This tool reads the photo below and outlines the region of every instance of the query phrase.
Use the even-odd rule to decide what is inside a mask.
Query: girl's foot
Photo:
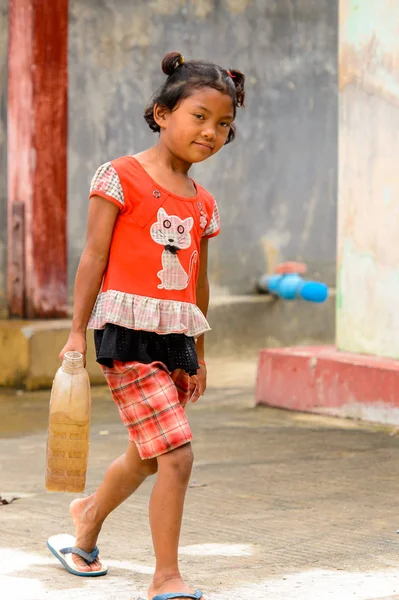
[[[155,578],[152,584],[149,589],[148,594],[148,600],[152,600],[157,594],[174,593],[182,592],[183,593],[194,594],[194,590],[190,588],[186,585],[181,577],[170,578],[162,581]],[[206,600],[203,595],[200,600]],[[185,600],[183,595],[181,600]]]
[[[73,500],[70,506],[70,513],[75,527],[76,535],[75,546],[87,552],[91,552],[96,545],[97,539],[101,529],[102,523],[96,523],[94,517],[94,511],[92,505],[92,497]],[[89,566],[84,559],[74,554],[72,554],[73,560],[79,571],[98,571],[102,569],[101,563],[98,557]]]

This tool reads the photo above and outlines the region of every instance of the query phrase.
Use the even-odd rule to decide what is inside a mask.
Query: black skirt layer
[[[171,372],[176,369],[182,369],[190,375],[196,374],[199,367],[194,338],[181,334],[174,333],[161,335],[154,332],[138,331],[107,323],[103,330],[94,330],[94,337],[97,362],[105,366],[112,367],[114,360],[125,362],[136,361],[146,364],[158,361],[163,362]]]

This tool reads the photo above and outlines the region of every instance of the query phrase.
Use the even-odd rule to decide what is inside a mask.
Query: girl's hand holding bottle
[[[64,356],[66,352],[73,351],[80,352],[83,356],[83,363],[86,367],[86,355],[87,349],[86,334],[81,332],[74,332],[72,330],[65,345],[59,354],[59,358],[62,363]]]

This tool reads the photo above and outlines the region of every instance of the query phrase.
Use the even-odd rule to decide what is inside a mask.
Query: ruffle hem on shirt
[[[111,323],[131,329],[154,332],[159,334],[182,333],[190,337],[196,337],[211,329],[201,310],[194,304],[170,300],[164,300],[127,293],[114,290],[109,290],[98,295],[88,326],[89,329],[104,329],[107,323]]]

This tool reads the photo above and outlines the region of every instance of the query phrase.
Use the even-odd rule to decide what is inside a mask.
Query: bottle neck
[[[83,355],[78,352],[73,351],[65,353],[61,367],[63,371],[70,374],[74,374],[80,372],[84,369],[83,359]]]

